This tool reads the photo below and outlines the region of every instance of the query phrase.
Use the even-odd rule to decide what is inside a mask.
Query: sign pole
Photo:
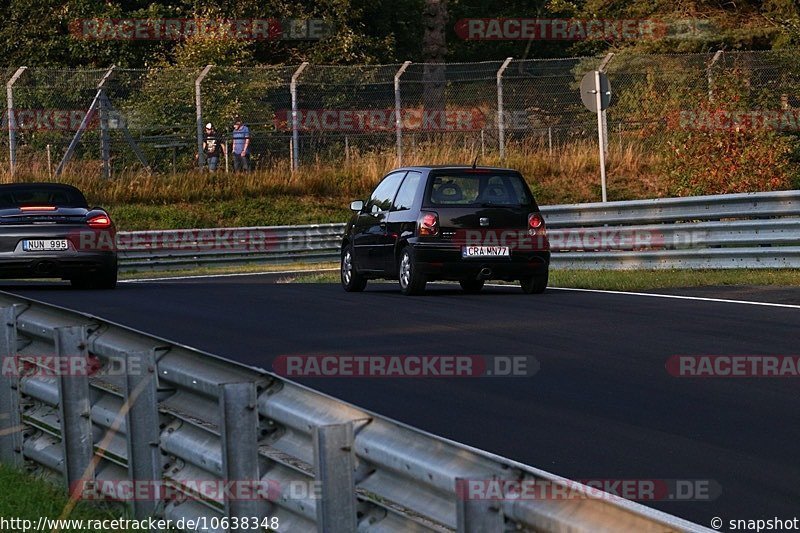
[[[606,174],[605,151],[605,133],[603,125],[603,120],[602,91],[600,77],[600,71],[594,71],[595,87],[595,92],[598,126],[599,153],[601,177],[602,202],[607,202]]]
[[[580,86],[580,93],[583,104],[587,109],[597,115],[598,135],[598,146],[600,165],[602,202],[607,202],[606,171],[606,158],[607,130],[605,126],[605,109],[609,106],[612,94],[610,83],[605,73],[600,70],[586,73],[582,79]]]

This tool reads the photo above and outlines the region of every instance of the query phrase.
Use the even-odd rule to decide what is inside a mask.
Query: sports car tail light
[[[57,206],[24,206],[20,207],[21,212],[42,211],[53,211],[57,210]]]
[[[102,229],[111,228],[112,224],[110,217],[107,215],[97,215],[87,220],[87,223],[90,227],[98,229]]]
[[[421,212],[418,221],[418,236],[436,236],[439,232],[439,223],[438,214],[433,212]]]

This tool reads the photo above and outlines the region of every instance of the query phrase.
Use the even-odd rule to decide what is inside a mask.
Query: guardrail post
[[[157,371],[155,354],[153,350],[126,354],[125,363],[124,397],[127,405],[126,422],[126,434],[129,478],[136,483],[149,483],[152,490],[146,493],[155,495],[152,500],[140,500],[135,498],[133,502],[133,512],[136,519],[143,520],[155,515],[161,500],[161,456],[159,448],[160,434],[157,391]]]
[[[18,79],[28,67],[21,66],[6,84],[7,100],[7,113],[9,140],[9,168],[10,174],[13,178],[16,168],[16,124],[13,100],[13,86]]]
[[[400,82],[400,78],[404,73],[412,62],[406,60],[397,72],[394,77],[395,116],[396,136],[397,167],[402,166],[402,114],[401,103]]]
[[[601,110],[601,116],[603,132],[603,149],[606,156],[608,155],[608,133],[607,110]],[[597,70],[604,73],[606,68],[614,56],[614,53],[608,53],[601,62]]]
[[[198,153],[198,168],[203,169],[205,162],[205,157],[203,151],[203,121],[201,95],[201,84],[213,65],[208,64],[201,72],[195,82],[196,124],[197,143]]]
[[[293,173],[299,168],[299,135],[297,93],[297,83],[300,76],[308,65],[308,62],[303,62],[297,69],[292,76],[290,84],[291,107],[292,121],[292,138],[291,169]]]
[[[351,533],[356,530],[356,500],[354,474],[354,431],[352,423],[339,424],[314,427],[312,432],[316,475],[316,480],[322,490],[316,507],[318,531],[326,533]]]
[[[19,400],[19,380],[18,376],[16,320],[18,304],[0,308],[0,355],[1,359],[0,366],[3,370],[0,374],[0,463],[15,467],[22,467],[24,460],[22,454],[23,441],[21,416]]]
[[[67,372],[62,374],[58,379],[61,437],[64,461],[63,473],[68,491],[80,490],[77,484],[83,481],[93,481],[94,475],[92,463],[93,451],[93,440],[88,375],[71,375]],[[56,355],[60,362],[70,358],[81,358],[85,360],[88,356],[87,343],[87,328],[83,326],[56,327],[55,343]]]
[[[497,85],[497,104],[498,114],[497,118],[498,124],[498,139],[499,151],[501,160],[505,158],[505,129],[504,112],[503,91],[502,78],[503,74],[512,60],[512,57],[508,57],[501,66],[496,75]]]
[[[457,533],[481,533],[491,531],[505,531],[505,521],[497,502],[487,499],[471,498],[468,485],[471,480],[456,478],[457,528]],[[485,483],[482,479],[479,483]]]
[[[225,483],[234,485],[233,494],[244,492],[238,486],[246,484],[253,494],[261,494],[256,488],[260,486],[258,444],[258,418],[256,386],[253,382],[224,384],[220,386],[220,421],[222,448],[222,467]],[[226,495],[226,517],[266,517],[267,500],[248,497],[229,499]],[[245,529],[231,529],[230,531],[248,531]]]

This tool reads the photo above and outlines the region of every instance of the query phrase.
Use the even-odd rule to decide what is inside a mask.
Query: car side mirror
[[[351,210],[356,212],[360,212],[363,208],[364,204],[362,200],[357,200],[352,202],[351,201],[350,208]]]

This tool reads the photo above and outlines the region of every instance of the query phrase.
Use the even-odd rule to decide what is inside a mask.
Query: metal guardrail
[[[541,210],[551,231],[552,267],[570,269],[663,269],[800,268],[800,192],[796,190],[618,202],[546,206]]]
[[[159,270],[182,269],[204,266],[238,265],[252,263],[316,262],[337,260],[345,224],[319,224],[314,225],[229,228],[123,232],[118,233],[120,269],[124,271],[139,270]]]
[[[627,225],[691,221],[792,216],[800,216],[800,190],[684,197],[600,203],[570,204],[543,207],[542,210],[549,224],[558,228],[597,225]]]
[[[548,206],[541,207],[550,235],[553,267],[567,269],[706,268],[800,268],[800,191],[779,191],[775,192]],[[120,256],[122,270],[163,270],[229,264],[338,261],[340,240],[345,224],[322,224],[318,225],[137,232],[120,232],[124,245]]]
[[[710,531],[701,526],[572,482],[546,472],[416,430],[256,368],[248,367],[87,315],[3,293],[0,298],[0,354],[7,371],[9,358],[29,371],[0,373],[0,463],[33,470],[74,491],[120,496],[116,487],[127,482],[157,482],[163,489],[131,502],[134,518],[167,518],[278,517],[281,531],[340,533],[365,532],[439,532],[490,533],[506,531]],[[504,488],[496,501],[459,497],[459,480],[502,480],[569,487],[571,499],[516,499]],[[256,497],[242,498],[203,489],[199,481],[256,483],[269,489]],[[48,357],[95,360],[91,374],[47,375]],[[224,531],[207,525],[204,531]],[[319,491],[296,488],[314,486]]]

